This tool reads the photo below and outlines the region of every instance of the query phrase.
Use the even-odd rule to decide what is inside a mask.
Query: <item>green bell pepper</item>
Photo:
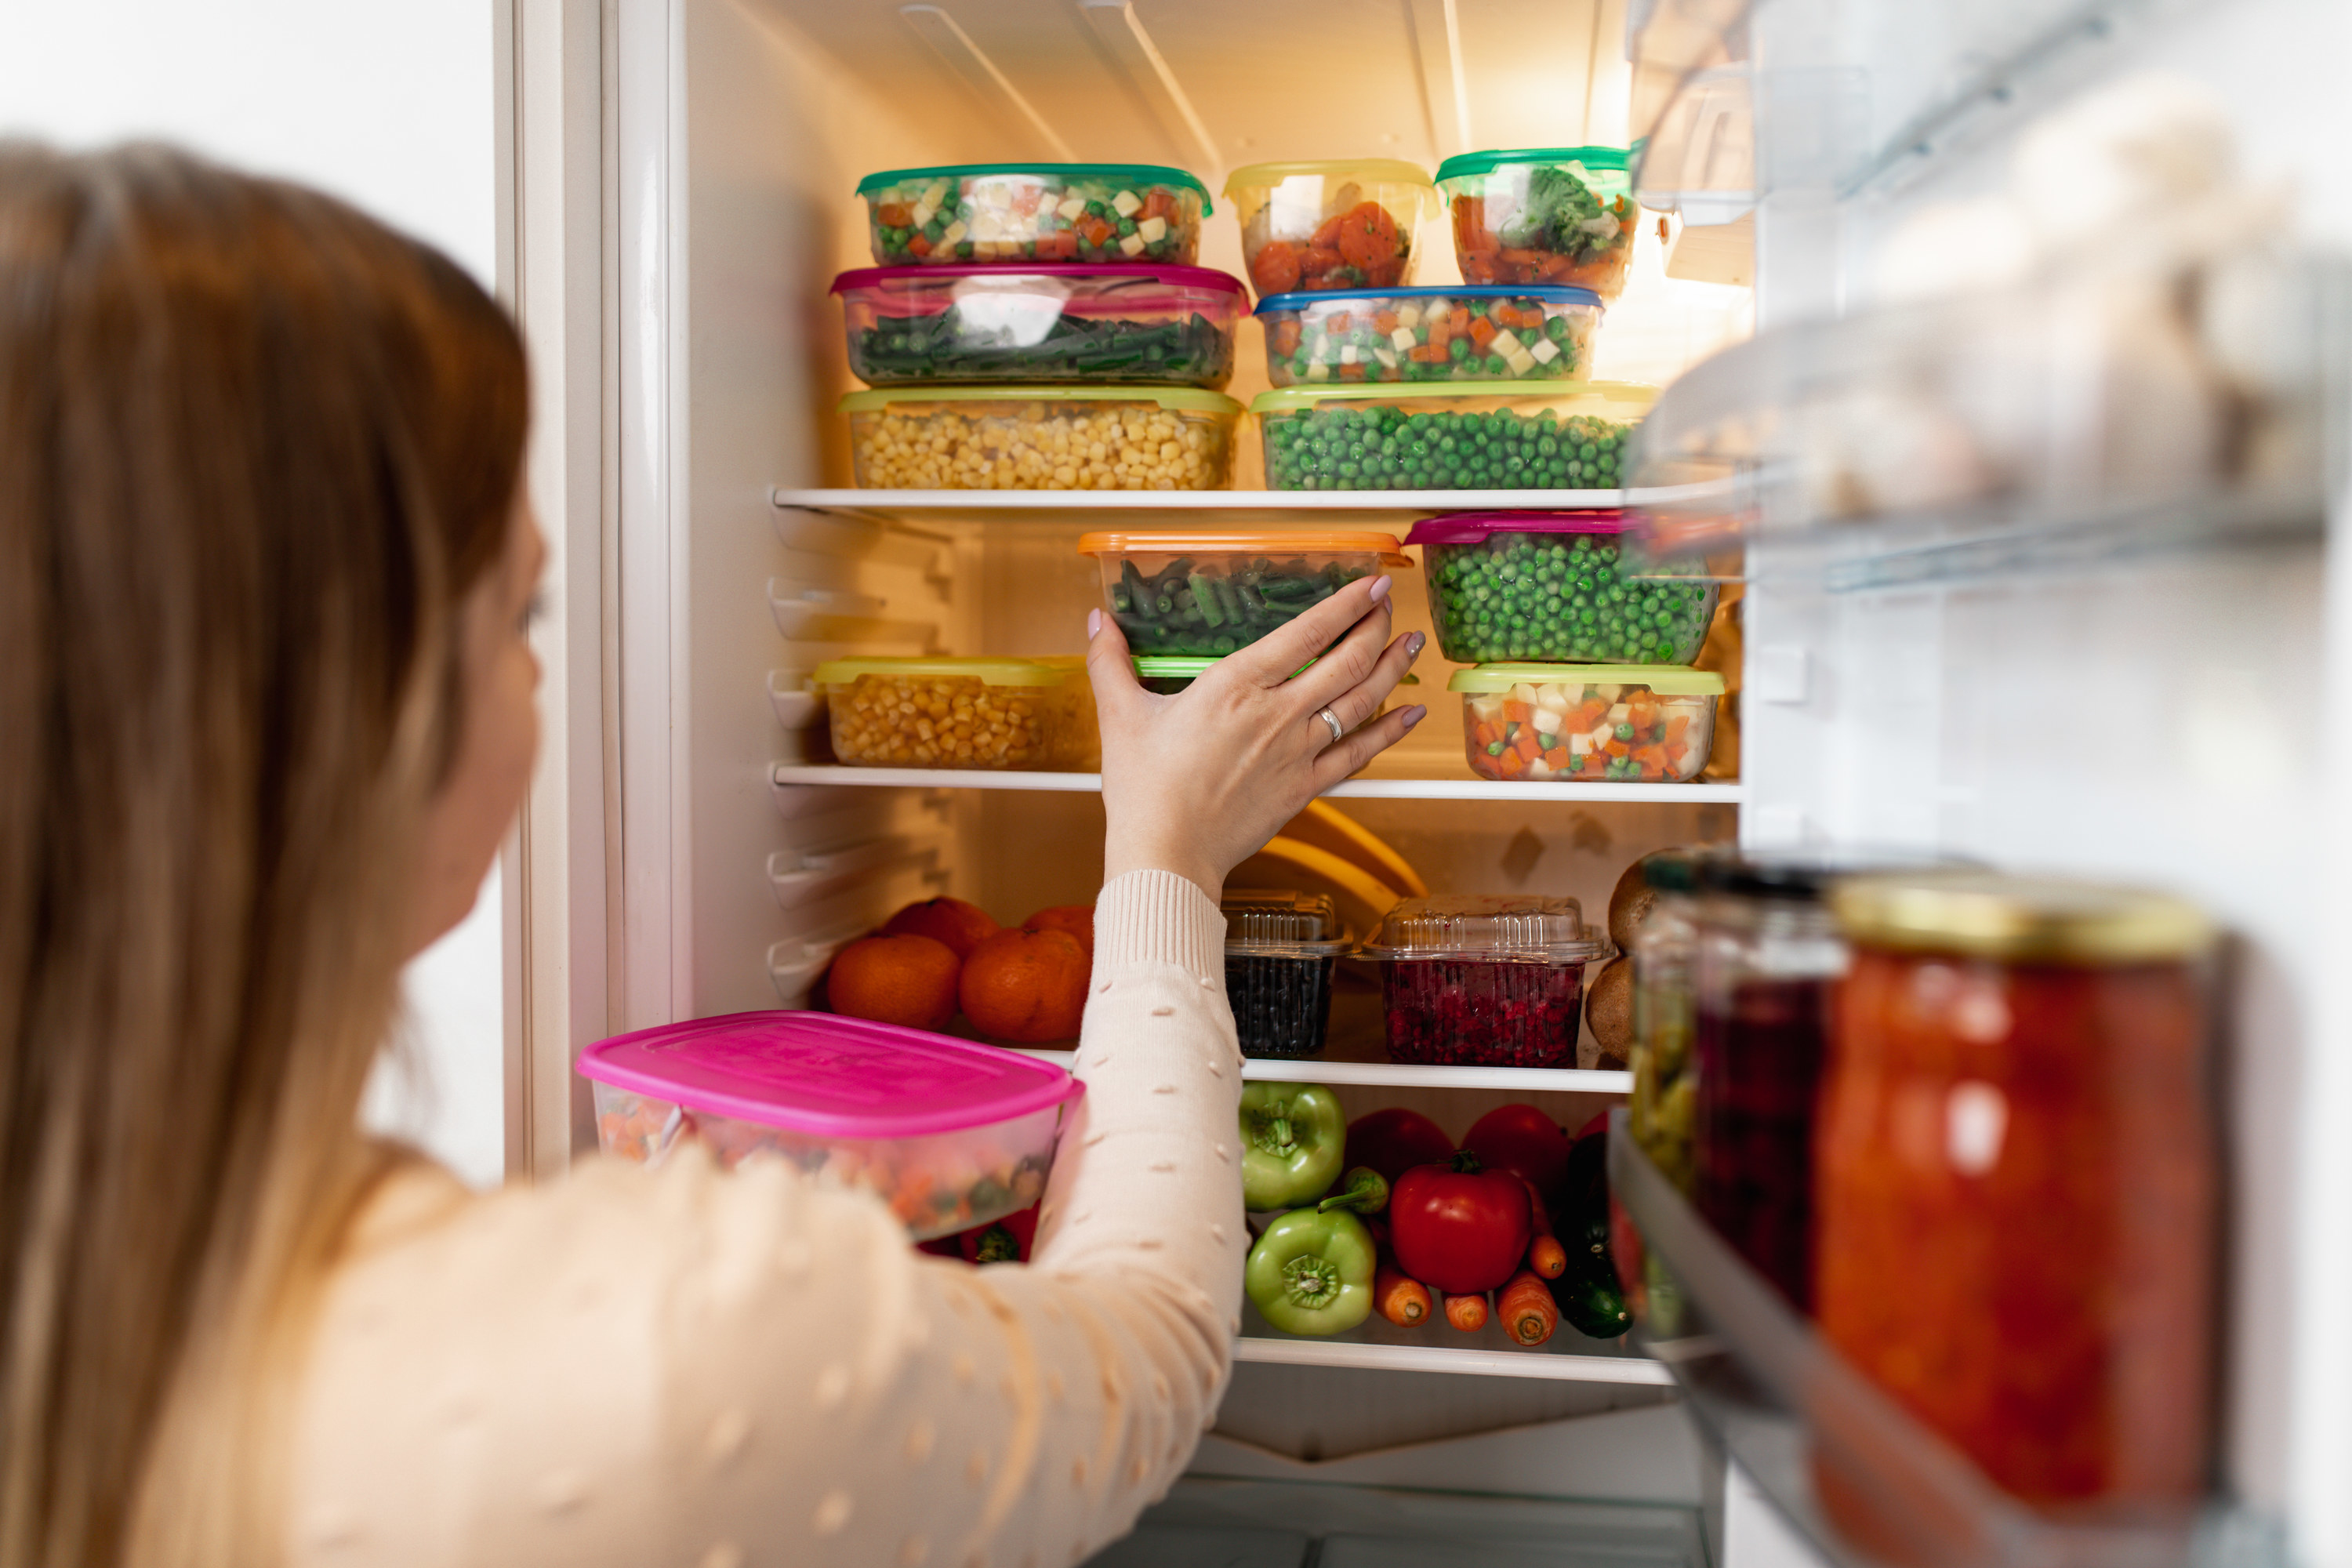
[[[1239,1110],[1244,1207],[1255,1212],[1286,1209],[1315,1201],[1330,1188],[1343,1169],[1346,1117],[1335,1094],[1320,1086],[1275,1082],[1253,1082],[1244,1087]]]
[[[1270,1225],[1252,1248],[1245,1266],[1245,1291],[1269,1324],[1285,1332],[1312,1335],[1337,1334],[1360,1324],[1371,1312],[1378,1249],[1369,1231],[1351,1213],[1303,1209],[1283,1215]]]

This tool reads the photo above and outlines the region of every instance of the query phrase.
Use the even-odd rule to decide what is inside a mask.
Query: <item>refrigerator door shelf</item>
[[[772,617],[781,635],[791,641],[870,642],[928,647],[939,641],[940,626],[934,621],[890,620],[883,616],[888,603],[879,596],[818,586],[782,578],[771,578],[768,586]]]
[[[771,670],[768,677],[768,690],[771,706],[779,723],[789,734],[810,730],[818,723],[824,713],[823,699],[806,687],[809,670],[799,668]]]
[[[778,906],[788,912],[860,880],[915,867],[927,870],[937,868],[942,852],[939,838],[894,834],[884,837],[816,851],[779,850],[769,857],[768,874]]]

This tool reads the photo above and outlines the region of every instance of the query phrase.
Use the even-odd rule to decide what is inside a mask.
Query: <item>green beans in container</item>
[[[1318,1055],[1326,1044],[1335,963],[1352,946],[1330,896],[1290,890],[1231,890],[1220,901],[1227,930],[1224,950],[1225,983],[1244,1056],[1297,1058]]]
[[[1626,383],[1487,382],[1408,389],[1373,385],[1272,390],[1251,404],[1263,429],[1267,488],[1274,490],[1614,489],[1622,487],[1622,453],[1628,437],[1655,400],[1655,388]]]
[[[1220,656],[1249,645],[1357,580],[1385,568],[1411,565],[1393,534],[1298,531],[1090,532],[1079,541],[1079,553],[1096,556],[1101,567],[1107,604],[1135,655]]]
[[[1690,664],[1706,640],[1719,593],[1702,561],[1657,557],[1639,523],[1618,508],[1575,511],[1458,513],[1416,521],[1404,542],[1423,547],[1425,579],[1441,652],[1449,662],[1468,663],[1529,660],[1566,663]]]

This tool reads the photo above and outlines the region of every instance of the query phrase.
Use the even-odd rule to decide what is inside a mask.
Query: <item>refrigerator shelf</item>
[[[2218,1500],[2191,1517],[2133,1524],[2058,1522],[2028,1509],[1997,1489],[1972,1463],[1853,1369],[1712,1230],[1633,1142],[1622,1108],[1612,1111],[1608,1152],[1611,1192],[1630,1216],[1644,1253],[1646,1300],[1637,1300],[1633,1343],[1668,1368],[1696,1418],[1750,1475],[1781,1514],[1836,1568],[1878,1568],[1890,1560],[1938,1568],[2272,1568],[2286,1561],[2279,1532],[2270,1521]],[[1849,1508],[1867,1511],[1877,1551],[1856,1544],[1824,1512],[1819,1480],[1832,1473]]]
[[[1463,776],[1441,779],[1351,778],[1325,792],[1328,797],[1533,802],[1549,801],[1567,805],[1613,803],[1664,805],[1739,803],[1747,798],[1742,784],[1561,784],[1495,782]],[[1100,774],[1076,773],[853,767],[837,764],[776,763],[772,768],[771,782],[773,788],[819,786],[957,788],[1085,793],[1100,791]]]
[[[1514,1093],[1553,1092],[1621,1096],[1632,1093],[1632,1073],[1623,1070],[1461,1066],[1457,1067],[1344,1059],[1252,1058],[1244,1061],[1244,1079],[1348,1085],[1500,1090]],[[1075,1065],[1075,1050],[1019,1047],[1023,1053],[1068,1068]]]
[[[1198,525],[1206,515],[1222,524],[1373,527],[1392,529],[1427,516],[1456,511],[1495,510],[1580,510],[1620,507],[1634,497],[1623,490],[1508,489],[1327,492],[1250,490],[1181,491],[1023,491],[775,488],[770,497],[773,509],[852,527],[891,520],[902,522],[968,522],[1011,515],[1024,518],[1067,516],[1125,526]]]
[[[1235,1359],[1252,1363],[1626,1384],[1671,1385],[1674,1377],[1667,1367],[1621,1341],[1593,1341],[1563,1325],[1545,1345],[1532,1348],[1516,1345],[1496,1321],[1474,1333],[1465,1333],[1439,1321],[1408,1330],[1376,1316],[1344,1334],[1324,1337],[1295,1336],[1275,1330],[1245,1300]]]

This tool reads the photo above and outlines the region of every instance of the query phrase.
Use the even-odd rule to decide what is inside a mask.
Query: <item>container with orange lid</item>
[[[1823,1335],[1845,1358],[2020,1499],[2037,1506],[2135,1513],[2193,1502],[2209,1482],[2218,1165],[2209,1064],[2208,963],[2214,930],[2196,908],[2160,895],[2088,884],[1949,871],[1853,878],[1828,898],[1852,954],[1835,1001],[1814,1140],[1814,1308]],[[1823,1500],[1840,1516],[1860,1504],[1826,1471]]]
[[[1080,540],[1079,552],[1097,558],[1108,606],[1135,655],[1221,656],[1256,640],[1354,581],[1384,568],[1410,565],[1394,535],[1371,531],[1166,531],[1089,533]]]

